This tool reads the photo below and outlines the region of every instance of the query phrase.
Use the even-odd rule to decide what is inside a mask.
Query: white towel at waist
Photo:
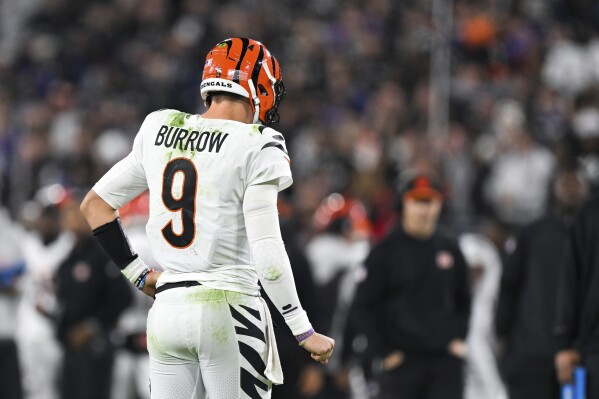
[[[283,384],[283,373],[281,365],[274,331],[274,327],[268,306],[265,300],[261,296],[260,299],[263,305],[266,317],[267,326],[266,337],[267,362],[265,371],[265,375],[273,384],[278,385]]]

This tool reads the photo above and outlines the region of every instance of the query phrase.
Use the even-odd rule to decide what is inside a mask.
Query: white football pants
[[[267,360],[268,325],[263,302],[260,298],[233,292],[208,288],[204,286],[170,288],[156,295],[156,300],[149,313],[147,328],[148,349],[150,356],[151,399],[158,399],[255,399],[270,398],[271,383],[265,376]]]

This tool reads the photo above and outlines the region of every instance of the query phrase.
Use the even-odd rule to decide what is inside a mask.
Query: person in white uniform
[[[291,268],[281,237],[276,206],[277,193],[293,184],[284,137],[272,128],[279,120],[277,109],[285,94],[279,63],[260,42],[245,38],[231,38],[218,43],[207,55],[200,92],[209,109],[202,115],[192,115],[169,109],[153,112],[146,117],[134,141],[132,152],[98,181],[82,203],[81,208],[98,240],[127,278],[145,293],[157,297],[148,317],[147,329],[152,398],[269,398],[272,384],[281,384],[283,380],[269,312],[259,293],[259,280],[301,345],[318,361],[326,364],[334,349],[334,340],[315,332],[298,299]],[[165,272],[154,272],[133,252],[121,227],[117,210],[147,189],[150,194],[150,214],[146,230],[156,261]]]
[[[497,346],[497,339],[494,329],[494,316],[496,312],[502,268],[500,256],[494,244],[482,234],[472,233],[465,233],[460,236],[459,244],[470,270],[473,291],[471,316],[467,340],[467,363],[465,379],[465,399],[507,399],[507,394],[499,373],[495,353]]]
[[[60,223],[60,206],[68,197],[67,190],[61,186],[56,184],[39,188],[34,200],[26,204],[22,212],[32,219],[28,230],[14,222],[10,230],[14,233],[24,257],[26,269],[21,282],[22,295],[16,315],[15,328],[23,381],[23,399],[58,399],[60,395],[58,387],[59,373],[62,368],[63,353],[56,335],[54,319],[58,310],[55,288],[54,276],[60,264],[68,257],[77,242],[72,232],[62,229]]]

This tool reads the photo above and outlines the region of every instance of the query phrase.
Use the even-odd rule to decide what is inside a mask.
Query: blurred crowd
[[[446,213],[452,223],[475,223],[489,216],[511,226],[525,224],[542,214],[547,198],[547,184],[556,168],[575,167],[595,186],[599,180],[599,161],[596,156],[599,129],[599,42],[596,4],[584,1],[455,1],[451,44],[450,126],[440,132],[428,132],[427,123],[436,90],[430,84],[430,57],[436,35],[429,2],[376,0],[364,1],[315,1],[299,6],[292,2],[136,1],[3,0],[1,10],[3,34],[0,43],[0,191],[3,203],[16,216],[38,188],[57,182],[69,187],[88,187],[127,151],[144,115],[159,108],[173,108],[194,113],[204,110],[198,90],[205,53],[225,36],[252,36],[265,42],[281,61],[288,95],[281,108],[282,122],[279,128],[286,136],[291,150],[295,181],[291,197],[301,215],[310,215],[323,197],[332,192],[347,192],[365,202],[376,223],[385,224],[391,190],[398,172],[415,167],[437,173],[446,183],[450,202]]]
[[[440,36],[432,17],[432,1],[353,0],[267,1],[122,0],[86,1],[62,0],[1,0],[0,5],[0,203],[2,208],[0,270],[0,347],[6,338],[28,339],[20,356],[26,397],[32,397],[36,385],[53,376],[35,374],[38,353],[58,370],[58,359],[68,355],[68,347],[97,338],[97,352],[120,317],[120,345],[136,355],[143,352],[143,311],[149,303],[131,304],[131,293],[121,291],[121,308],[109,310],[105,326],[76,325],[75,332],[56,332],[55,315],[66,314],[59,289],[54,285],[72,253],[86,238],[79,220],[68,212],[83,190],[90,188],[111,166],[127,154],[145,114],[165,107],[196,114],[204,111],[199,91],[205,53],[225,37],[247,36],[264,42],[281,63],[287,96],[280,109],[280,131],[285,135],[293,164],[294,186],[283,194],[280,211],[287,224],[296,264],[308,271],[307,298],[313,285],[343,284],[331,259],[354,254],[344,265],[359,274],[370,243],[378,242],[396,222],[395,198],[398,178],[405,170],[420,170],[442,181],[445,200],[440,222],[453,233],[482,233],[491,247],[487,260],[496,278],[487,290],[498,291],[501,262],[511,256],[521,232],[552,210],[561,192],[563,203],[574,186],[591,195],[599,191],[599,5],[589,0],[454,0],[451,39],[449,115],[448,128],[433,131],[428,124],[439,94],[431,79],[431,57]],[[335,202],[332,192],[357,201],[368,224],[368,239],[349,250],[344,243],[313,244],[330,223],[322,220],[322,200]],[[322,369],[298,369],[305,397],[314,397],[323,385]],[[332,384],[368,391],[368,375],[334,376]],[[346,319],[353,288],[340,291],[341,317]],[[89,270],[71,261],[72,277],[87,281]],[[122,359],[120,367],[136,368]],[[325,257],[315,256],[323,251],[334,251]],[[85,311],[106,313],[91,306]],[[557,184],[559,173],[569,176]]]

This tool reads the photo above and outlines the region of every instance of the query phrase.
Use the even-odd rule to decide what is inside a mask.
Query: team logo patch
[[[437,254],[436,258],[436,262],[439,269],[446,270],[452,268],[454,264],[454,259],[452,255],[452,254],[447,251],[442,251]]]
[[[91,276],[91,269],[90,265],[84,262],[79,262],[73,267],[72,272],[72,274],[75,281],[79,283],[83,283],[89,280]]]

